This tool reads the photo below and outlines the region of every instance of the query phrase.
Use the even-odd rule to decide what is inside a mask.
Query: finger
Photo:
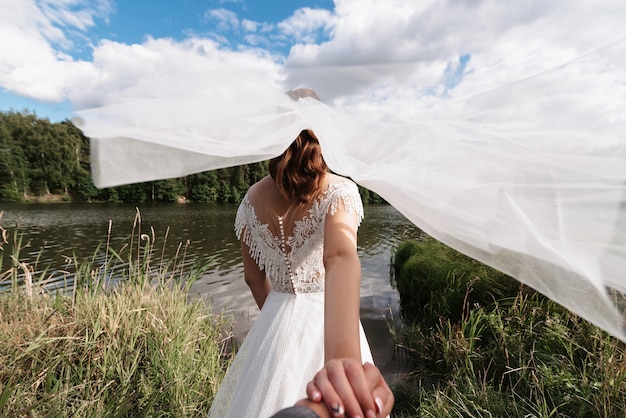
[[[365,415],[361,407],[359,397],[370,396],[370,404],[373,405],[373,399],[369,393],[365,380],[365,376],[362,370],[362,366],[358,362],[349,360],[345,361],[340,361],[327,363],[326,368],[329,379],[339,396],[345,410],[347,416],[354,417],[364,417]],[[361,395],[355,395],[355,390]]]
[[[386,416],[390,415],[392,409],[395,401],[394,396],[391,390],[378,369],[373,365],[369,363],[364,364],[364,371],[367,377],[372,393],[376,407],[377,416]],[[370,385],[376,385],[373,387]]]
[[[320,392],[322,400],[333,416],[338,417],[343,415],[345,410],[343,405],[341,396],[335,389],[329,378],[327,368],[326,366],[316,374],[313,380],[313,384]]]
[[[363,370],[367,380],[368,386],[371,391],[379,385],[380,381],[384,381],[383,377],[378,368],[371,363],[367,362],[363,366]]]
[[[321,392],[313,380],[309,382],[308,381],[306,388],[307,399],[313,402],[319,402],[322,400],[322,396]]]
[[[365,414],[367,417],[375,415],[375,405],[374,398],[372,394],[372,389],[376,386],[376,382],[381,378],[380,374],[377,369],[373,366],[376,374],[368,370],[369,376],[366,373],[366,369],[359,363],[355,361],[346,361],[344,364],[344,368],[352,389],[360,408]],[[349,407],[344,398],[344,402],[346,405],[346,410],[349,411]],[[370,385],[370,380],[372,381]]]
[[[376,416],[386,417],[390,415],[394,405],[395,400],[392,392],[387,388],[378,387],[374,389],[373,394],[376,406]]]

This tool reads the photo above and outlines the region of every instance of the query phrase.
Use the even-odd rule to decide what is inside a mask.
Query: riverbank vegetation
[[[3,416],[95,416],[119,417],[134,416],[205,417],[231,358],[230,324],[221,316],[212,314],[210,308],[202,300],[189,298],[188,287],[203,269],[202,265],[190,267],[184,263],[184,244],[175,260],[159,259],[159,250],[153,247],[154,233],[141,233],[139,213],[130,240],[117,250],[107,244],[90,260],[72,260],[72,271],[34,273],[31,267],[19,260],[19,232],[0,229],[0,266],[2,257],[11,257],[10,267],[0,273],[0,281],[8,287],[0,295],[0,410]],[[51,276],[63,274],[68,278],[66,287],[53,289],[47,288]],[[11,254],[4,254],[9,240],[14,240]],[[105,263],[94,262],[103,252]]]
[[[461,254],[430,238],[417,242],[405,242],[398,247],[393,260],[393,279],[400,294],[403,328],[394,331],[399,345],[411,366],[412,372],[406,382],[394,388],[397,400],[394,417],[609,417],[626,416],[626,367],[625,344],[538,293],[499,272]]]
[[[268,174],[267,161],[231,167],[194,174],[180,178],[168,179],[101,189],[94,187],[90,172],[89,139],[69,120],[58,123],[52,123],[29,112],[0,112],[0,201],[9,202],[95,201],[121,203],[168,202],[239,203],[249,187]],[[364,203],[379,203],[383,200],[376,194],[364,188],[359,187]]]

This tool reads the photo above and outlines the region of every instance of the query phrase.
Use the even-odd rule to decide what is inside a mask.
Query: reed
[[[12,265],[1,277],[15,283],[0,295],[0,410],[3,416],[104,416],[108,417],[137,416],[167,416],[186,417],[205,416],[231,359],[231,326],[223,316],[212,314],[209,306],[201,300],[189,298],[189,284],[200,275],[207,263],[189,266],[185,259],[186,244],[181,244],[174,260],[159,259],[159,253],[153,246],[155,235],[153,229],[146,234],[141,231],[141,218],[138,212],[135,225],[127,243],[117,250],[108,243],[89,260],[72,260],[73,271],[59,272],[73,279],[64,288],[46,286],[51,273],[35,275],[33,267],[19,261],[19,246],[13,246]],[[104,263],[98,262],[103,251],[106,255]],[[10,234],[4,229],[4,245]]]

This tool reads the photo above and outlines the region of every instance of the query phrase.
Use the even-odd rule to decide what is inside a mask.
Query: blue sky
[[[197,59],[201,51],[217,51],[230,59],[244,59],[250,68],[270,72],[286,89],[301,86],[313,87],[330,105],[394,114],[413,112],[441,101],[463,98],[540,73],[626,36],[623,22],[626,18],[625,6],[611,0],[599,0],[593,4],[580,0],[512,0],[508,2],[489,0],[462,2],[427,0],[412,2],[404,0],[153,0],[149,2],[112,0],[0,0],[0,111],[32,109],[40,116],[56,121],[72,117],[72,111],[104,102],[111,91],[121,91],[158,72],[160,77],[170,77],[174,83],[183,76],[190,61],[211,68],[211,63]]]
[[[148,35],[157,38],[168,37],[181,40],[192,34],[211,36],[222,35],[234,44],[245,43],[244,36],[246,30],[233,28],[229,26],[222,28],[220,19],[210,16],[218,11],[230,12],[240,20],[248,20],[252,22],[276,24],[288,18],[297,10],[303,7],[333,11],[334,3],[330,0],[249,1],[189,0],[154,0],[149,3],[140,2],[120,1],[115,4],[115,11],[110,15],[108,24],[96,27],[96,36],[130,43],[141,43]],[[284,53],[288,53],[289,44],[285,43],[279,50]]]
[[[233,46],[246,43],[244,30],[237,30],[231,27],[221,28],[219,19],[211,16],[211,11],[219,10],[232,12],[239,18],[261,23],[277,23],[289,17],[297,10],[303,7],[332,10],[334,5],[332,0],[320,0],[314,1],[302,0],[274,1],[200,0],[151,0],[150,2],[130,1],[111,2],[109,9],[94,18],[96,24],[85,31],[67,31],[67,36],[74,42],[71,51],[67,51],[75,59],[89,60],[92,55],[92,46],[104,38],[129,44],[140,44],[148,37],[182,40],[193,34],[204,35],[215,39],[221,36]],[[72,105],[69,100],[49,102],[13,93],[3,88],[0,92],[0,110],[33,110],[39,115],[57,121],[71,117]],[[273,50],[286,55],[291,45],[287,40],[270,45]],[[324,39],[324,34],[320,33],[320,39]]]

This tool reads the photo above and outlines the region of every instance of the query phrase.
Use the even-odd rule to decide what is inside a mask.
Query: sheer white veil
[[[622,294],[626,291],[626,41],[622,40],[547,72],[461,100],[448,101],[427,110],[395,117],[363,118],[347,110],[342,112],[307,96],[294,102],[279,82],[242,65],[222,65],[210,74],[188,74],[176,85],[155,79],[111,97],[106,105],[80,111],[81,127],[92,142],[92,169],[96,185],[102,187],[182,176],[202,171],[263,160],[279,155],[303,128],[312,128],[320,139],[326,161],[333,170],[378,193],[426,233],[456,249],[519,279],[626,342]],[[195,77],[202,77],[204,88],[184,88]]]

